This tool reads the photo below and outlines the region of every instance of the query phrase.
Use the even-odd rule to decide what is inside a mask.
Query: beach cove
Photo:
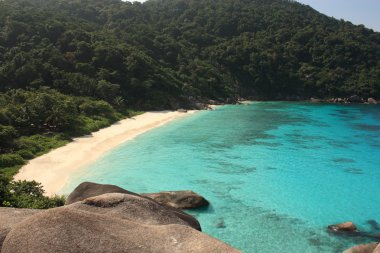
[[[69,144],[51,151],[46,154],[31,160],[19,170],[18,174],[15,175],[14,180],[34,180],[41,183],[47,196],[51,196],[58,193],[65,184],[67,184],[72,173],[85,166],[90,164],[112,149],[125,142],[132,139],[141,134],[153,129],[161,126],[179,118],[195,113],[196,111],[193,110],[186,113],[175,111],[165,111],[149,112],[130,118],[122,120],[106,128],[100,130],[89,135],[73,139]]]
[[[189,212],[201,222],[203,231],[245,252],[269,253],[284,250],[296,253],[339,253],[353,245],[372,241],[368,238],[335,236],[327,233],[326,226],[350,220],[354,222],[362,232],[379,233],[372,224],[380,219],[378,214],[380,199],[377,189],[380,172],[377,166],[380,162],[380,128],[379,105],[344,105],[278,102],[259,102],[248,105],[229,105],[219,107],[212,111],[202,111],[189,117],[184,117],[148,132],[122,144],[92,164],[74,173],[60,193],[65,194],[71,192],[81,181],[90,181],[107,184],[114,184],[137,193],[190,189],[207,198],[212,205],[208,208]]]

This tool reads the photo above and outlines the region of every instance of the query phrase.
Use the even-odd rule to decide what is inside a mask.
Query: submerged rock
[[[233,253],[239,251],[220,241],[196,230],[182,215],[186,215],[179,210],[161,205],[152,200],[132,194],[111,193],[89,198],[83,201],[62,207],[52,209],[36,214],[20,223],[10,231],[4,242],[2,250],[3,253],[16,252],[137,252],[141,253],[150,252],[162,253],[171,252],[220,252]]]
[[[209,205],[209,203],[205,198],[198,194],[192,191],[164,191],[166,192],[152,193],[142,194],[140,195],[148,197],[150,198],[158,202],[158,203],[180,209],[190,209],[203,207]]]
[[[349,221],[349,222],[340,223],[340,224],[329,225],[328,227],[329,231],[338,233],[341,232],[357,232],[357,228],[355,224]]]
[[[96,196],[108,193],[122,193],[138,195],[117,186],[113,185],[104,184],[100,184],[89,182],[84,182],[80,184],[74,189],[74,190],[68,197],[65,204],[67,205],[79,201],[81,201],[87,198]]]
[[[0,207],[0,252],[4,240],[7,235],[11,230],[14,226],[31,216],[37,213],[42,212],[44,211],[42,210],[28,209],[22,209],[10,208]]]
[[[371,227],[372,230],[380,230],[380,226],[378,222],[376,220],[370,219],[372,220],[368,220],[367,222]]]
[[[344,253],[380,253],[380,247],[378,243],[369,243],[371,244],[367,244],[359,245],[355,246],[343,252]]]

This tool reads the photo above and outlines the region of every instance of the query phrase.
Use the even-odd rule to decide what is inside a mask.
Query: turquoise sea
[[[245,252],[266,253],[281,252],[304,253],[330,253],[341,252],[352,245],[372,240],[367,238],[334,236],[326,232],[326,225],[352,220],[361,230],[380,235],[376,222],[380,222],[380,106],[362,105],[331,105],[279,102],[258,102],[249,105],[223,106],[211,111],[204,111],[180,119],[144,134],[111,151],[96,162],[72,176],[71,182],[61,192],[68,193],[81,181],[92,181],[100,183],[115,184],[135,192],[149,192],[190,189],[206,197],[212,203],[209,208],[190,212],[199,219],[204,232],[222,240]]]

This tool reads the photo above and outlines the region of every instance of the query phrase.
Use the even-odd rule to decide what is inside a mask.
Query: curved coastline
[[[191,110],[186,113],[175,111],[165,111],[149,112],[130,118],[122,120],[106,128],[100,130],[89,135],[73,139],[73,141],[66,145],[57,149],[53,150],[46,154],[31,160],[24,166],[19,171],[14,178],[16,180],[34,180],[41,183],[44,188],[46,196],[50,196],[55,194],[68,182],[70,175],[82,167],[95,161],[105,153],[125,142],[132,139],[141,134],[170,122],[181,117],[195,113],[197,110]]]

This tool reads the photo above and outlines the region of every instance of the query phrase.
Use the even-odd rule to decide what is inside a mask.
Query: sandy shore
[[[108,151],[129,140],[139,135],[152,129],[163,125],[178,118],[194,113],[196,111],[190,111],[186,113],[167,111],[159,112],[147,112],[132,118],[124,119],[109,127],[102,129],[87,136],[76,138],[70,143],[64,146],[32,160],[20,169],[19,173],[13,178],[16,180],[34,180],[41,183],[46,191],[46,195],[50,196],[56,194],[68,181],[71,174],[82,167],[95,161]]]

